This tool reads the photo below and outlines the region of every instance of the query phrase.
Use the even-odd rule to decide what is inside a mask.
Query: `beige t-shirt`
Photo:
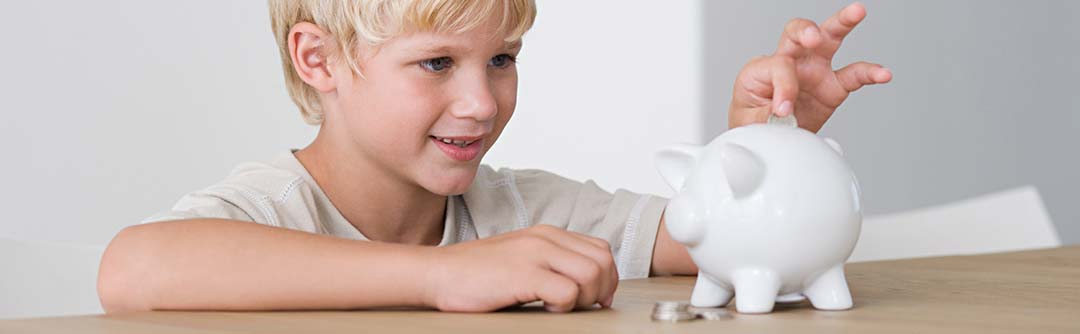
[[[604,191],[591,181],[582,183],[539,170],[513,170],[504,168],[497,171],[482,164],[473,183],[464,194],[448,197],[444,231],[440,246],[483,238],[539,224],[545,224],[604,239],[610,243],[620,277],[624,279],[648,277],[652,253],[661,214],[668,202],[664,198],[618,190],[614,193]],[[208,188],[185,195],[172,209],[147,218],[143,223],[194,218],[219,218],[245,221],[356,240],[369,240],[342,216],[290,150],[268,163],[244,163],[235,168],[225,180]]]

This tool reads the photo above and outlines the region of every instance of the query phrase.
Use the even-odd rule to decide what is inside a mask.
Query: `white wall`
[[[542,1],[538,2],[538,17],[533,29],[528,35],[520,64],[519,106],[504,135],[486,158],[487,163],[518,168],[542,168],[579,180],[592,179],[609,191],[620,188],[669,196],[671,191],[655,171],[652,160],[653,152],[673,142],[698,142],[701,136],[700,115],[702,66],[697,1],[674,1],[661,5],[649,0],[559,1]]]
[[[0,140],[9,144],[0,173],[9,179],[0,194],[0,209],[4,214],[2,235],[18,239],[63,241],[103,246],[118,230],[174,203],[181,195],[219,181],[238,162],[267,159],[288,148],[306,146],[316,131],[303,123],[286,94],[264,1],[188,1],[161,3],[130,0],[103,1],[13,2],[5,5],[6,18],[0,25],[7,34],[0,62],[6,65],[0,91],[4,117],[0,124]],[[486,160],[494,165],[548,169],[576,179],[594,178],[609,191],[617,187],[662,194],[669,192],[652,168],[651,152],[668,142],[697,140],[701,134],[695,118],[699,105],[697,1],[686,1],[657,6],[653,1],[540,1],[537,25],[527,37],[522,59],[519,107],[504,136]]]
[[[0,164],[0,173],[9,179],[0,196],[4,217],[2,234],[21,239],[66,241],[103,245],[123,226],[133,224],[154,212],[170,207],[181,194],[212,184],[224,177],[232,166],[242,161],[267,157],[285,148],[303,145],[315,133],[298,118],[284,90],[265,3],[252,1],[184,1],[165,4],[145,1],[117,0],[109,1],[12,2],[5,5],[6,13],[19,13],[0,21],[0,29],[8,33],[0,60],[6,67],[0,90],[5,120],[0,121],[0,140],[8,145],[5,163]]]

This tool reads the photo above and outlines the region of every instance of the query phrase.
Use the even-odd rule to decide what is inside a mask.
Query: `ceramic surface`
[[[842,267],[856,244],[862,220],[858,185],[853,172],[843,158],[841,149],[835,142],[802,129],[776,124],[758,124],[731,129],[704,146],[679,145],[660,150],[656,156],[657,166],[662,176],[677,193],[671,200],[664,214],[666,227],[673,239],[685,245],[700,270],[690,301],[695,307],[716,307],[726,305],[734,296],[737,310],[741,313],[770,313],[776,302],[796,302],[808,299],[816,309],[842,310],[852,308],[852,301]]]

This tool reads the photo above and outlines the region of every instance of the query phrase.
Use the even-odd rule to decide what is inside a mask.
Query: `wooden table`
[[[779,306],[772,314],[756,315],[737,314],[729,307],[729,315],[720,320],[698,320],[682,323],[663,323],[650,321],[651,308],[656,300],[688,300],[694,277],[667,277],[621,281],[613,308],[561,314],[548,313],[537,307],[526,307],[490,314],[458,314],[427,311],[273,312],[163,312],[28,319],[0,321],[0,332],[83,333],[364,333],[402,332],[423,333],[455,332],[548,333],[648,333],[821,332],[986,333],[1009,332],[1042,333],[1059,332],[1080,333],[1080,245],[1053,249],[974,256],[946,257],[848,264],[847,275],[856,306],[850,311],[816,311],[806,303]]]

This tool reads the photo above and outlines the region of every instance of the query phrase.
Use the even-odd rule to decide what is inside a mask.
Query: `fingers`
[[[581,296],[578,306],[584,308],[589,307],[598,302],[605,307],[610,306],[618,283],[618,275],[610,249],[607,242],[603,240],[545,225],[538,225],[537,229],[542,237],[563,249],[555,249],[547,258],[552,269],[571,277],[579,284]]]
[[[852,92],[866,85],[886,83],[892,80],[892,75],[891,71],[878,64],[866,62],[855,62],[836,71],[836,76],[842,87],[848,92]]]
[[[559,247],[553,247],[545,253],[546,265],[550,270],[563,275],[575,282],[578,288],[578,294],[575,305],[579,308],[589,308],[600,300],[604,287],[604,274],[599,264],[590,259],[570,250]]]
[[[798,97],[799,89],[799,82],[796,71],[796,67],[794,59],[790,57],[778,56],[769,59],[769,67],[771,84],[773,87],[771,112],[780,117],[784,117],[794,113],[794,101]]]
[[[847,6],[831,17],[824,22],[821,27],[824,37],[838,45],[866,16],[866,12],[865,7],[860,3],[856,2]]]
[[[796,18],[788,22],[785,27],[776,54],[784,56],[794,57],[799,55],[808,49],[813,49],[819,46],[823,40],[817,24],[810,20],[800,18]]]
[[[545,309],[551,312],[570,312],[576,305],[579,294],[579,288],[577,283],[566,277],[550,271],[539,271],[534,280],[535,287],[534,289],[536,296],[528,299],[538,299],[544,302]]]
[[[560,230],[564,234],[581,242],[561,242],[560,244],[570,249],[587,256],[600,265],[605,279],[601,283],[601,292],[597,299],[603,307],[610,307],[613,297],[618,285],[619,275],[609,243],[605,240],[578,233]]]

